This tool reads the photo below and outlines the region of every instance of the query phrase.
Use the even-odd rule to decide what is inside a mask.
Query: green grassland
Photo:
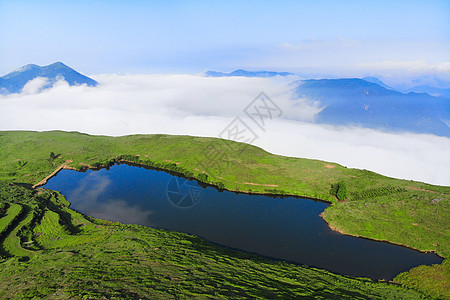
[[[113,291],[123,282],[126,287],[119,298],[128,293],[141,296],[150,293],[153,298],[164,298],[182,292],[189,296],[222,297],[298,297],[302,294],[328,298],[356,298],[366,294],[382,298],[393,297],[392,289],[399,293],[412,293],[416,291],[435,297],[450,298],[450,267],[446,260],[440,265],[416,268],[395,278],[395,281],[415,290],[343,277],[326,272],[263,259],[213,246],[193,236],[135,226],[105,223],[82,216],[68,208],[68,202],[56,192],[40,191],[43,195],[49,194],[46,201],[27,202],[23,199],[40,199],[35,189],[30,188],[62,165],[79,170],[108,165],[121,160],[177,172],[229,190],[256,193],[269,193],[317,198],[334,203],[324,211],[324,219],[334,228],[344,233],[393,242],[424,251],[434,251],[446,258],[450,252],[450,188],[386,177],[366,170],[349,169],[334,163],[274,155],[254,146],[211,138],[159,135],[138,135],[119,137],[94,136],[73,132],[17,132],[0,132],[0,180],[30,185],[12,188],[0,211],[0,217],[11,203],[20,204],[23,210],[20,223],[8,230],[6,238],[2,240],[4,254],[25,259],[8,260],[0,266],[2,280],[11,284],[22,282],[24,288],[20,293],[32,288],[23,282],[24,278],[34,278],[30,284],[45,286],[42,281],[54,281],[55,287],[45,290],[57,298],[63,293],[73,295],[83,292],[79,285],[97,287],[91,297],[114,297]],[[329,191],[340,182],[344,182],[348,192],[345,201],[340,201]],[[58,272],[69,272],[76,280],[63,283],[54,278]],[[83,280],[74,274],[91,271],[93,276]],[[100,262],[105,260],[116,262],[110,271]],[[166,248],[173,252],[165,253],[164,261],[157,260]],[[214,263],[208,259],[210,252],[217,256]],[[2,285],[0,291],[11,291],[12,287]],[[43,279],[35,273],[45,269]],[[201,290],[196,283],[206,281],[204,286]],[[96,264],[88,265],[89,258]],[[151,276],[144,272],[156,272]],[[164,276],[170,277],[167,283]]]

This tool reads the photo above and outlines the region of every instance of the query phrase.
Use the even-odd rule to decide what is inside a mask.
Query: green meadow
[[[333,204],[323,213],[324,219],[335,229],[346,234],[387,241],[425,251],[434,251],[446,259],[450,253],[450,188],[386,177],[370,171],[346,168],[335,163],[274,155],[254,146],[212,138],[160,135],[137,135],[118,137],[94,136],[73,132],[15,132],[0,132],[0,251],[2,258],[0,265],[0,298],[38,298],[137,299],[204,298],[306,298],[339,299],[394,298],[399,299],[450,298],[450,266],[447,259],[440,265],[422,266],[398,275],[392,283],[375,282],[365,279],[340,276],[322,270],[266,259],[216,246],[192,235],[96,220],[71,210],[65,198],[55,191],[31,187],[62,166],[81,170],[106,166],[118,161],[125,161],[175,172],[218,187],[234,191],[283,195],[293,195],[324,200]]]

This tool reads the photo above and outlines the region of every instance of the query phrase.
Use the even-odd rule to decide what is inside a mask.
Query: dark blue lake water
[[[319,214],[329,205],[322,202],[291,197],[282,198],[257,195],[239,194],[227,191],[220,192],[212,187],[203,188],[195,181],[189,181],[164,172],[121,164],[96,171],[78,172],[70,170],[63,170],[50,180],[44,187],[62,192],[72,204],[71,208],[93,217],[130,224],[136,224],[194,234],[221,245],[262,255],[326,269],[339,274],[369,277],[373,279],[391,279],[399,273],[422,264],[428,265],[442,262],[441,257],[431,253],[423,253],[396,245],[343,235],[331,230]]]

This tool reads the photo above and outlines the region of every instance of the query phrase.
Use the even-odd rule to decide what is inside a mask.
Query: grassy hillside
[[[69,209],[69,204],[59,193],[46,190],[35,190],[8,183],[0,182],[0,198],[2,203],[15,207],[20,206],[26,211],[0,240],[3,247],[1,254],[3,258],[0,264],[0,298],[35,299],[145,299],[218,298],[246,299],[251,298],[277,298],[292,299],[300,297],[330,299],[365,299],[369,297],[375,299],[397,298],[406,299],[426,299],[425,295],[412,289],[384,283],[374,283],[369,280],[343,277],[325,271],[266,259],[216,246],[192,235],[91,219]],[[32,212],[24,207],[33,207]]]
[[[122,159],[145,165],[171,170],[230,190],[247,192],[285,194],[316,198],[335,203],[324,211],[324,219],[337,230],[350,234],[388,241],[427,251],[434,251],[447,258],[450,252],[449,240],[450,230],[450,188],[390,178],[366,170],[349,169],[337,164],[314,160],[284,157],[271,154],[254,146],[211,138],[159,135],[139,135],[119,137],[93,136],[77,133],[55,132],[0,132],[0,181],[36,184],[62,165],[80,170],[89,167],[98,167]],[[449,297],[450,267],[446,260],[441,266],[420,267],[400,276],[396,280],[433,294]],[[59,217],[51,213],[43,213],[39,226],[49,228]],[[335,195],[340,185],[342,201],[338,200]],[[64,214],[67,220],[72,213],[69,209]],[[48,246],[49,241],[44,239],[39,243]],[[151,230],[136,227],[136,232]],[[59,246],[60,240],[51,241]],[[348,192],[343,193],[343,185]],[[62,234],[55,229],[56,235]]]

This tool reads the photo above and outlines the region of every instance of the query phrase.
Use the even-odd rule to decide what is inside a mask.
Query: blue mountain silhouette
[[[435,96],[438,96],[450,99],[450,88],[443,88],[435,87],[427,85],[418,85],[420,86],[415,86],[404,91],[404,92],[408,92],[425,93]]]
[[[50,87],[57,79],[62,78],[70,84],[68,85],[77,85],[86,84],[89,86],[96,86],[98,82],[88,77],[83,75],[59,61],[50,65],[42,67],[34,64],[29,64],[18,69],[0,78],[0,92],[4,94],[13,93],[20,93],[25,84],[31,80],[35,79],[37,77],[43,77],[48,78],[50,83],[45,87]]]
[[[425,93],[403,93],[388,89],[374,83],[355,78],[348,79],[337,79],[303,80],[295,82],[295,92],[297,97],[319,102],[324,108],[317,116],[316,122],[337,125],[353,125],[371,128],[398,131],[408,131],[418,133],[429,133],[441,136],[450,137],[450,129],[448,125],[450,120],[450,100],[445,98],[431,96]]]
[[[395,90],[395,89],[387,85],[382,81],[379,78],[375,77],[365,77],[361,79],[372,83],[378,84],[378,85],[383,87],[387,89]]]
[[[229,73],[218,72],[214,71],[207,71],[206,70],[205,75],[209,77],[229,77],[233,76],[248,77],[266,77],[285,76],[294,75],[293,73],[285,72],[262,71],[249,71],[241,69],[239,69]]]

